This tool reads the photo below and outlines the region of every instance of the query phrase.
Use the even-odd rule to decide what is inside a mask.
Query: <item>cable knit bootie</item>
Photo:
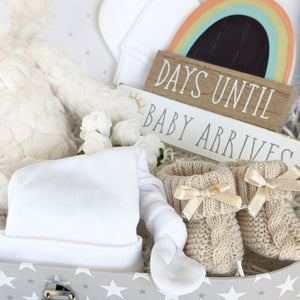
[[[187,255],[204,265],[209,275],[219,275],[227,276],[234,275],[238,269],[238,262],[242,261],[243,251],[243,246],[240,229],[236,217],[236,211],[240,208],[241,202],[241,198],[236,195],[235,185],[233,175],[228,169],[220,167],[210,163],[201,161],[183,161],[164,167],[161,171],[158,176],[163,181],[165,188],[169,204],[173,206],[178,214],[181,215],[186,225],[188,233],[188,238],[184,250]]]
[[[300,260],[300,223],[295,214],[291,206],[290,201],[292,198],[292,191],[299,191],[300,185],[300,181],[295,180],[300,177],[300,170],[297,166],[289,170],[285,164],[279,161],[261,162],[240,161],[226,164],[230,169],[234,175],[236,181],[237,191],[242,198],[244,205],[248,206],[248,209],[239,211],[237,215],[238,221],[241,228],[244,244],[253,251],[261,255],[282,260]]]

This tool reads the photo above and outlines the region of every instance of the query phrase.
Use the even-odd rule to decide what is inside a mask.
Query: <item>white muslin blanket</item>
[[[185,225],[180,217],[166,201],[162,183],[148,171],[145,151],[140,147],[119,147],[88,155],[82,155],[54,161],[48,161],[28,166],[15,172],[10,182],[8,190],[9,209],[6,228],[0,235],[0,259],[38,263],[88,267],[109,271],[143,271],[142,240],[137,234],[136,229],[141,215],[156,243],[151,257],[153,279],[160,289],[180,294],[191,292],[200,285],[205,274],[204,268],[195,261],[188,259],[182,252],[187,236]],[[184,274],[185,265],[188,276]]]

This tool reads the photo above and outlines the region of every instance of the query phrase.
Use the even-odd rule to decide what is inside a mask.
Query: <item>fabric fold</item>
[[[143,271],[142,244],[142,240],[139,236],[136,242],[128,245],[112,246],[105,246],[89,244],[84,244],[53,240],[10,237],[6,236],[4,231],[0,231],[0,260],[11,261],[33,262],[45,265],[54,264],[66,266],[87,267],[97,269],[101,268],[106,271],[118,271],[122,272],[139,271]]]
[[[168,294],[178,296],[191,293],[200,287],[205,277],[206,272],[204,267],[196,261],[186,256],[182,249],[178,249],[173,241],[169,236],[165,234],[158,239],[153,248],[151,253],[150,268],[153,280],[160,289],[168,293]]]
[[[172,39],[175,35],[180,26],[189,15],[200,3],[196,0],[167,0],[163,1],[155,0],[150,0],[136,19],[128,33],[120,45],[120,58],[116,74],[114,79],[115,83],[122,83],[131,85],[137,88],[142,88],[147,77],[156,54],[158,50],[166,51]]]
[[[5,231],[0,232],[0,260],[87,267],[103,271],[130,272],[142,272],[144,267],[142,255],[142,239],[137,234],[137,227],[140,217],[145,221],[147,228],[157,244],[154,249],[154,261],[159,261],[162,248],[169,252],[161,257],[168,264],[165,270],[154,281],[163,290],[170,291],[177,285],[179,294],[198,286],[199,278],[192,276],[180,277],[180,274],[190,273],[190,267],[203,269],[196,263],[179,257],[186,240],[186,228],[180,217],[167,202],[162,183],[149,172],[145,151],[141,146],[112,148],[93,154],[76,156],[54,161],[48,161],[28,166],[15,172],[12,177],[8,190],[9,206],[7,225]],[[176,258],[171,265],[166,257]],[[164,242],[164,236],[168,236],[168,242]],[[172,271],[176,280],[172,283]],[[160,255],[155,255],[158,250]],[[159,267],[154,267],[154,271]]]

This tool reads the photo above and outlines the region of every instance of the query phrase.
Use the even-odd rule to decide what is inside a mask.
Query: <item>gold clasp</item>
[[[55,283],[50,283],[48,287],[45,289],[44,294],[45,299],[50,300],[76,300],[76,296],[75,295],[70,289],[66,288],[66,287],[54,282]]]

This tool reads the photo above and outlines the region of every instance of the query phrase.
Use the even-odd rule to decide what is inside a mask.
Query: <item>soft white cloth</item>
[[[198,0],[163,0],[150,0],[145,6],[127,34],[120,46],[121,53],[115,77],[115,83],[124,83],[138,88],[142,88],[145,82],[156,54],[158,50],[167,50],[170,43],[182,23],[199,4]]]
[[[5,234],[5,231],[0,231],[0,260],[30,262],[46,265],[56,265],[94,268],[109,271],[127,272],[134,271],[143,271],[143,259],[141,254],[142,248],[142,239],[138,236],[136,242],[132,244],[116,247],[77,243],[47,239],[21,238],[10,237]]]
[[[160,241],[166,234],[169,239],[167,247],[163,246],[170,252],[169,256],[174,256],[174,266],[177,260],[174,249],[182,250],[186,241],[187,235],[185,226],[181,218],[167,202],[163,189],[162,183],[150,173],[147,166],[146,154],[142,146],[113,148],[89,155],[82,155],[54,161],[48,161],[28,166],[15,172],[10,182],[8,192],[8,216],[6,230],[0,234],[0,259],[79,266],[86,266],[104,270],[127,271],[142,271],[141,239],[136,232],[139,216],[143,218],[149,231],[154,237],[154,241]],[[200,272],[187,283],[184,279],[178,291],[182,292],[199,285],[199,274],[203,274],[203,267],[193,260],[194,267]],[[172,284],[178,285],[178,281],[161,280],[162,273],[154,272],[153,278],[160,289],[173,289]],[[173,273],[173,278],[177,278],[181,281],[182,270],[171,268],[166,264],[165,274],[168,276]],[[155,261],[159,261],[161,253],[154,251],[150,257]],[[184,264],[181,257],[179,263],[184,269]],[[186,265],[190,270],[190,262]]]
[[[28,166],[15,172],[10,182],[8,190],[8,215],[6,228],[2,240],[6,238],[1,245],[0,255],[12,259],[37,261],[43,263],[73,264],[84,265],[88,256],[91,267],[102,268],[112,270],[141,270],[142,266],[141,253],[141,240],[136,233],[136,227],[139,220],[139,168],[148,167],[143,163],[144,152],[139,148],[116,148],[90,155],[76,156],[60,160],[44,162]],[[123,258],[107,265],[106,261],[111,262],[111,255]],[[139,167],[139,161],[140,159],[142,163]],[[18,242],[20,247],[15,247]],[[9,245],[13,246],[10,250]]]
[[[152,250],[150,266],[151,271],[154,282],[158,285],[167,293],[171,295],[182,295],[190,293],[197,289],[203,281],[206,273],[204,267],[196,263],[193,259],[186,257],[182,250],[177,248],[171,238],[166,234],[157,240]]]
[[[131,29],[131,28],[138,16],[145,7],[146,3],[152,0],[103,0],[99,11],[98,20],[99,28],[103,37],[105,41],[116,61],[119,61],[120,55],[120,46],[123,40]]]

